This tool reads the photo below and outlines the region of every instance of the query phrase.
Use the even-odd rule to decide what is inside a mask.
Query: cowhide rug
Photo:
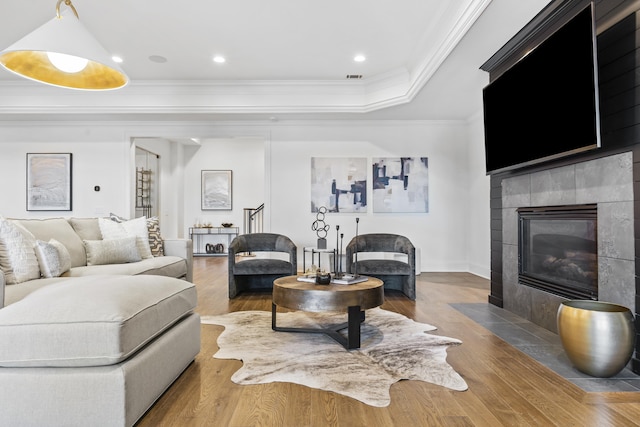
[[[213,357],[220,359],[238,359],[243,361],[243,365],[231,378],[234,383],[247,385],[275,382],[289,382],[343,394],[372,406],[384,407],[390,404],[389,387],[401,379],[425,381],[460,391],[467,390],[467,384],[446,361],[446,350],[448,346],[462,344],[458,339],[424,333],[437,329],[431,325],[418,323],[402,315],[378,308],[366,310],[366,320],[361,326],[361,348],[348,350],[331,338],[323,334],[290,332],[276,332],[271,329],[271,313],[264,311],[241,311],[218,316],[202,316],[202,323],[222,325],[226,328],[217,339],[220,349]],[[286,312],[277,314],[278,327],[323,327],[346,322],[346,313],[335,313]]]

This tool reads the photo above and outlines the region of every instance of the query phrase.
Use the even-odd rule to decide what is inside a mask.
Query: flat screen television
[[[595,25],[593,5],[589,4],[531,51],[483,89],[484,127],[486,166],[487,174],[497,173],[546,161],[575,153],[600,147],[600,135]]]

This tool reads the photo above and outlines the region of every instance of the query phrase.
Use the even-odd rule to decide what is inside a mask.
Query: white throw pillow
[[[98,218],[99,224],[103,239],[119,239],[125,237],[133,236],[136,237],[136,242],[141,259],[153,258],[150,248],[146,217],[142,217],[119,223],[105,218]]]
[[[34,247],[36,239],[31,233],[18,223],[2,217],[0,217],[0,268],[4,274],[6,284],[14,284],[40,278],[40,270]]]
[[[139,262],[141,259],[136,242],[137,238],[134,236],[117,239],[93,240],[83,240],[87,255],[87,265],[94,265],[117,264],[133,262]]]
[[[55,239],[51,239],[48,243],[40,240],[36,240],[35,250],[42,276],[47,278],[58,277],[67,271],[69,271],[71,267],[71,259],[70,254],[64,245]]]
[[[156,216],[152,217],[147,217],[147,227],[149,239],[149,244],[151,253],[153,257],[164,256],[164,243],[160,233],[159,220],[160,219]],[[109,217],[113,221],[120,223],[128,221],[129,220],[114,213],[110,213]]]

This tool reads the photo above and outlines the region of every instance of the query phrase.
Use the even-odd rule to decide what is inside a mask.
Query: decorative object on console
[[[205,246],[205,250],[207,254],[220,254],[224,253],[224,245],[221,243],[215,244],[207,243]]]
[[[72,211],[72,153],[27,153],[27,211]]]
[[[56,16],[0,53],[0,64],[9,71],[24,78],[59,87],[86,90],[107,90],[120,88],[128,84],[128,78],[111,56],[89,32],[80,21],[77,11],[70,0],[64,0],[65,5],[70,8],[61,13],[60,7],[63,0],[58,0],[56,6]]]
[[[367,158],[326,158],[312,157],[311,162],[311,212],[317,212],[321,206],[328,206],[328,212],[367,212]]]
[[[317,241],[317,249],[327,249],[327,243],[326,238],[329,228],[330,230],[330,225],[325,223],[325,215],[327,211],[326,207],[322,206],[318,208],[316,216],[316,220],[312,224],[312,230],[316,232],[318,238]]]
[[[429,201],[428,196],[429,182],[427,157],[401,157],[399,158],[379,158],[373,160],[373,212],[378,213],[429,213]]]
[[[232,170],[201,170],[201,210],[232,210]]]
[[[229,228],[233,226],[233,223],[232,223],[224,222],[226,223],[221,223],[222,227],[227,228]]]
[[[628,363],[633,353],[635,338],[634,316],[630,309],[620,305],[601,301],[581,300],[569,300],[561,303],[558,309],[557,316],[558,333],[563,347],[569,359],[577,369],[592,376],[607,378],[619,373]]]

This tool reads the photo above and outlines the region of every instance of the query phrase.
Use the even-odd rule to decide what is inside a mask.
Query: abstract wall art
[[[321,206],[325,206],[329,212],[337,213],[356,212],[367,212],[367,158],[335,158],[311,157],[311,212],[316,213]]]
[[[27,211],[72,211],[72,153],[27,153]]]
[[[232,170],[201,170],[201,210],[232,210]]]
[[[428,196],[429,190],[428,157],[402,157],[398,158],[373,158],[373,213],[429,213],[429,200]]]

